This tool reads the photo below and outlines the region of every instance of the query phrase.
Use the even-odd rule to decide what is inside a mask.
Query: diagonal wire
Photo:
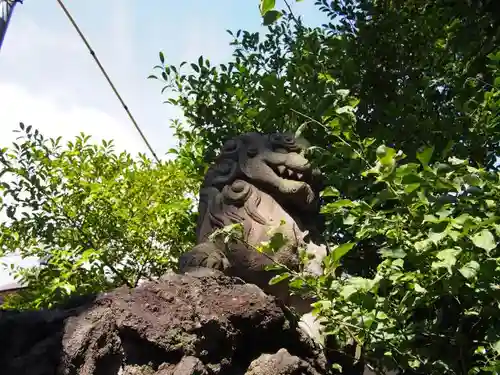
[[[159,159],[151,146],[134,118],[109,77],[92,48],[67,9],[61,0],[57,0],[63,11],[83,41],[108,82],[110,86],[116,95],[118,99],[127,113],[130,119],[141,136],[143,140],[157,162],[159,162]]]
[[[19,3],[23,4],[22,3],[23,0],[0,0],[0,49],[1,49],[7,30],[10,20],[14,11],[15,6]]]

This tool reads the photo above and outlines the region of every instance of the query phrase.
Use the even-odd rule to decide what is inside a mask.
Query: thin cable
[[[0,0],[0,50],[2,47],[3,43],[9,24],[11,18],[15,7],[18,3],[22,3],[23,0]]]
[[[125,103],[116,89],[102,65],[85,37],[74,20],[69,12],[61,0],[57,0],[62,9],[77,32],[80,36],[83,41],[108,82],[120,102],[127,113],[130,119],[141,136],[143,140],[152,154],[156,161],[159,162],[159,159],[135,120]]]

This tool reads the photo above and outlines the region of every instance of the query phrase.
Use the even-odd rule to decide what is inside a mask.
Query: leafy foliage
[[[68,295],[101,291],[116,285],[136,286],[141,277],[147,278],[160,275],[175,265],[177,257],[194,242],[194,219],[191,200],[185,195],[195,189],[195,181],[173,162],[154,164],[142,154],[136,161],[128,153],[115,154],[112,142],[103,141],[101,145],[89,143],[89,137],[82,134],[64,147],[60,145],[60,138],[47,140],[36,130],[21,123],[21,141],[8,148],[3,149],[0,155],[3,194],[2,209],[7,217],[0,225],[0,250],[2,254],[18,253],[23,257],[37,257],[43,261],[42,267],[13,270],[15,275],[29,287],[27,291],[14,299],[6,307],[39,307],[50,306],[65,299]]]
[[[337,198],[322,208],[330,231],[345,233],[338,243],[330,243],[332,250],[324,261],[323,277],[315,278],[278,264],[272,268],[283,271],[271,281],[276,283],[287,279],[297,294],[307,294],[315,297],[314,312],[325,321],[325,334],[332,336],[341,348],[354,341],[368,363],[379,370],[389,369],[427,373],[495,373],[500,365],[500,326],[498,298],[500,275],[500,256],[498,245],[500,234],[500,172],[471,166],[469,161],[450,156],[446,163],[439,161],[431,163],[434,150],[430,147],[421,150],[416,157],[420,162],[406,162],[404,153],[383,145],[365,147],[362,142],[352,142],[332,136],[331,142],[352,147],[351,157],[365,161],[366,169],[359,172],[366,182],[382,186],[376,193],[363,199],[353,200],[343,197],[334,186],[327,187],[322,194]],[[367,240],[378,245],[370,248],[377,260],[375,267],[367,262],[356,268],[349,265],[348,256],[357,264],[367,250]],[[254,250],[263,252],[276,251],[283,245],[283,238],[274,238]],[[226,242],[240,238],[237,228],[229,227],[220,231]],[[321,156],[328,160],[337,158],[334,151],[320,150]],[[327,174],[333,172],[325,162],[324,169]]]
[[[439,1],[382,2],[346,0],[329,2],[315,1],[332,20],[330,24],[315,28],[307,27],[290,12],[283,11],[283,17],[269,27],[269,31],[263,39],[259,34],[240,30],[233,34],[235,48],[232,61],[219,67],[211,66],[208,60],[201,56],[196,63],[182,63],[178,68],[163,62],[154,68],[176,96],[167,101],[183,108],[193,130],[206,141],[207,158],[213,156],[221,137],[226,138],[242,130],[296,129],[307,120],[294,111],[317,119],[329,114],[336,106],[340,96],[337,90],[347,90],[358,99],[356,132],[363,138],[372,138],[403,149],[413,158],[420,146],[435,145],[436,154],[452,152],[458,157],[466,157],[486,167],[494,165],[497,147],[498,122],[485,121],[477,115],[488,115],[481,107],[484,95],[494,84],[494,76],[488,56],[494,54],[500,21],[491,0],[477,5],[471,2],[448,3]],[[323,135],[311,132],[306,136],[315,145],[324,140]]]
[[[2,207],[11,219],[0,226],[1,251],[41,257],[46,263],[42,268],[17,272],[31,287],[23,300],[10,300],[10,306],[33,307],[50,306],[69,294],[102,290],[118,284],[136,285],[140,277],[160,276],[194,240],[194,217],[188,193],[194,193],[208,165],[225,139],[246,131],[292,131],[309,139],[311,160],[323,170],[327,187],[322,193],[326,243],[333,249],[324,263],[324,274],[318,279],[286,268],[272,283],[286,280],[298,292],[316,296],[315,312],[324,319],[326,332],[343,348],[355,342],[356,354],[378,370],[390,368],[411,374],[464,374],[497,373],[500,367],[500,338],[499,299],[500,177],[498,169],[500,90],[500,51],[498,47],[500,20],[494,1],[431,1],[315,0],[318,7],[331,21],[319,27],[308,27],[288,9],[277,10],[275,1],[259,0],[260,9],[269,31],[264,35],[245,31],[228,32],[233,36],[234,53],[230,62],[213,67],[205,57],[173,67],[163,52],[152,79],[161,79],[174,94],[165,101],[182,108],[189,124],[172,123],[179,144],[172,162],[155,164],[143,157],[135,161],[127,154],[116,155],[109,144],[89,145],[83,135],[63,149],[57,140],[45,141],[39,133],[26,128],[24,142],[1,151],[2,173],[9,174],[13,180],[2,184]],[[265,252],[283,243],[279,237],[255,249]],[[219,231],[227,242],[235,239],[236,226]]]
[[[326,221],[325,240],[333,250],[325,261],[324,275],[317,279],[286,269],[273,283],[287,279],[297,292],[316,296],[315,312],[325,319],[326,330],[342,348],[354,341],[368,363],[378,369],[398,369],[407,373],[460,374],[497,373],[500,366],[500,321],[498,317],[498,285],[500,278],[498,244],[500,218],[498,204],[500,181],[498,169],[500,89],[500,51],[498,47],[500,19],[492,1],[473,2],[417,1],[315,1],[332,21],[320,27],[308,28],[290,10],[276,11],[274,1],[260,0],[260,9],[269,30],[265,36],[240,30],[233,34],[233,60],[215,68],[202,55],[196,63],[183,63],[177,68],[162,60],[152,78],[162,79],[175,94],[166,101],[183,109],[190,127],[176,126],[182,152],[197,150],[190,161],[185,152],[184,162],[201,173],[225,139],[245,131],[293,131],[309,139],[311,159],[324,171],[327,187],[323,192],[323,214]],[[229,229],[222,233],[226,239],[234,238]]]
[[[383,151],[379,150],[375,164],[361,174],[383,186],[376,195],[360,200],[340,199],[324,206],[323,211],[330,224],[347,230],[349,241],[337,246],[325,262],[325,276],[317,280],[294,280],[291,284],[302,287],[306,282],[320,300],[316,305],[318,314],[327,318],[326,330],[340,340],[354,339],[366,352],[371,364],[380,368],[417,369],[419,373],[454,373],[495,371],[500,364],[498,360],[500,333],[498,316],[498,283],[500,276],[498,241],[500,234],[500,210],[498,204],[500,189],[500,173],[472,167],[469,161],[450,156],[447,163],[437,162],[430,164],[433,149],[427,148],[417,155],[421,163],[403,162],[404,154],[386,146]],[[338,277],[339,257],[344,253],[346,244],[354,247],[350,252],[356,252],[356,247],[367,241],[375,241],[378,264],[344,279]]]

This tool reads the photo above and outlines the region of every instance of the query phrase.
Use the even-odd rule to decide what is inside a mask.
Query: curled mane
[[[242,223],[245,230],[245,235],[248,235],[251,231],[253,222],[254,222],[264,225],[268,222],[259,212],[260,206],[262,200],[260,192],[247,182],[244,182],[249,193],[245,200],[237,203],[229,202],[225,198],[224,192],[218,192],[210,201],[204,214],[208,216],[209,223],[211,227],[220,229],[227,225],[238,223]]]

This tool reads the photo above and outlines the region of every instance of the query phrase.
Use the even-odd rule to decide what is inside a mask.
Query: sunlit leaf
[[[485,229],[481,231],[472,236],[471,239],[475,246],[476,246],[483,249],[487,252],[489,253],[489,252],[497,247],[494,236],[493,235],[489,230]]]
[[[275,0],[260,0],[260,9],[261,15],[264,15],[275,7]]]
[[[270,285],[274,285],[279,283],[291,277],[291,274],[289,273],[284,273],[273,277],[270,281],[269,283]]]
[[[417,158],[425,168],[428,166],[434,152],[434,147],[431,147],[427,146],[429,147],[424,147],[419,151],[417,153]]]
[[[460,268],[459,271],[465,278],[470,279],[475,277],[480,268],[480,266],[478,262],[474,261],[470,261]]]
[[[352,243],[345,243],[338,246],[334,249],[332,251],[332,260],[335,262],[339,261],[342,257],[350,251],[355,245],[355,243],[350,242]]]

